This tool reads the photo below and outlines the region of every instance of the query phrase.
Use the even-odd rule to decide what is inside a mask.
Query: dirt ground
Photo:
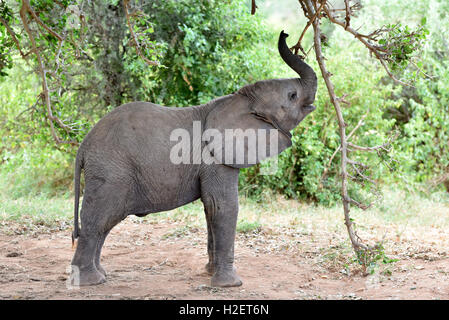
[[[281,236],[269,230],[262,230],[256,233],[238,235],[235,250],[237,270],[243,281],[243,286],[235,288],[214,288],[209,286],[210,278],[203,269],[207,261],[206,246],[206,230],[199,228],[186,230],[175,223],[139,223],[127,219],[113,230],[106,241],[102,257],[102,264],[108,273],[107,282],[98,286],[78,288],[67,287],[68,269],[73,253],[71,246],[70,230],[43,233],[39,232],[29,233],[18,231],[0,232],[0,299],[449,299],[449,260],[446,255],[430,254],[400,257],[399,261],[392,264],[387,271],[376,272],[372,275],[364,276],[359,272],[346,272],[325,263],[319,263],[323,247],[330,246],[323,241],[307,246],[302,245],[310,241],[311,234],[291,234],[292,243],[285,242],[286,233]]]

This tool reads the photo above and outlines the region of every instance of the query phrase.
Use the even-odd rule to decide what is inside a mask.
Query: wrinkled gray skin
[[[177,128],[184,128],[192,133],[192,121],[201,121],[202,129],[215,128],[221,132],[226,128],[257,129],[277,129],[279,133],[279,153],[291,144],[289,131],[296,127],[303,118],[315,109],[312,105],[315,98],[317,79],[312,69],[289,50],[285,42],[286,34],[281,32],[279,40],[279,52],[286,63],[299,74],[300,78],[267,80],[246,86],[235,93],[214,100],[204,105],[182,108],[168,108],[145,102],[128,103],[117,108],[99,121],[86,137],[80,147],[76,158],[75,181],[75,226],[73,238],[79,238],[72,264],[78,268],[80,285],[94,285],[104,282],[106,274],[100,263],[101,249],[107,235],[114,226],[129,215],[143,216],[151,213],[174,209],[200,198],[204,204],[208,233],[208,248],[209,261],[205,268],[212,276],[211,285],[221,287],[238,286],[242,283],[234,267],[234,242],[238,210],[238,181],[239,169],[250,165],[229,162],[214,164],[173,164],[170,160],[170,150],[177,142],[170,141],[170,133]],[[85,188],[81,214],[81,230],[78,226],[78,206],[80,190],[80,174],[83,167],[85,176]]]

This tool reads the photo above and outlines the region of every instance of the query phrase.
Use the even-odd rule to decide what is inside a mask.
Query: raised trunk
[[[317,78],[314,70],[296,55],[294,55],[288,47],[285,40],[289,35],[281,31],[279,38],[278,45],[278,49],[281,56],[288,66],[292,68],[300,77],[301,82],[306,85],[307,88],[310,89],[312,96],[311,98],[313,102],[317,88]]]

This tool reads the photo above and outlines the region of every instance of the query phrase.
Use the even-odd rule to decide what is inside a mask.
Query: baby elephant
[[[240,286],[242,282],[234,269],[234,244],[238,211],[238,181],[239,169],[251,166],[276,155],[291,146],[291,131],[315,108],[313,104],[317,88],[317,79],[314,71],[288,48],[285,40],[288,35],[281,31],[278,44],[279,53],[286,64],[299,74],[299,78],[264,80],[244,87],[232,94],[215,99],[204,105],[181,108],[165,107],[146,102],[134,102],[120,106],[101,119],[88,134],[78,150],[75,166],[75,210],[73,240],[79,238],[72,262],[72,277],[76,273],[76,282],[80,285],[93,285],[105,282],[106,273],[100,264],[101,249],[110,230],[129,215],[144,216],[151,213],[174,209],[201,198],[207,219],[209,261],[205,267],[212,277],[211,285],[222,287]],[[83,168],[85,177],[85,188],[81,212],[81,229],[78,222],[78,213],[80,190],[80,175]]]

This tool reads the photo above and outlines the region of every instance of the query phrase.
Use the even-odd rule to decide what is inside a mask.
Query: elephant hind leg
[[[97,233],[87,234],[85,231],[80,233],[75,254],[72,260],[72,272],[71,279],[72,285],[76,285],[83,286],[100,284],[106,281],[105,276],[98,271],[94,263],[94,257],[98,244],[101,240],[101,235]]]
[[[101,251],[104,244],[106,238],[109,232],[109,231],[101,235],[100,240],[97,244],[96,250],[94,258],[94,263],[96,268],[102,275],[106,277],[106,272],[100,263]]]
[[[106,281],[106,273],[100,263],[101,250],[107,235],[113,227],[126,217],[125,211],[123,206],[124,198],[119,197],[113,188],[109,188],[106,186],[89,197],[85,196],[83,200],[83,207],[81,211],[81,229],[77,247],[75,254],[72,260],[72,273],[75,268],[77,279],[72,280],[73,283],[83,286],[100,284]]]

